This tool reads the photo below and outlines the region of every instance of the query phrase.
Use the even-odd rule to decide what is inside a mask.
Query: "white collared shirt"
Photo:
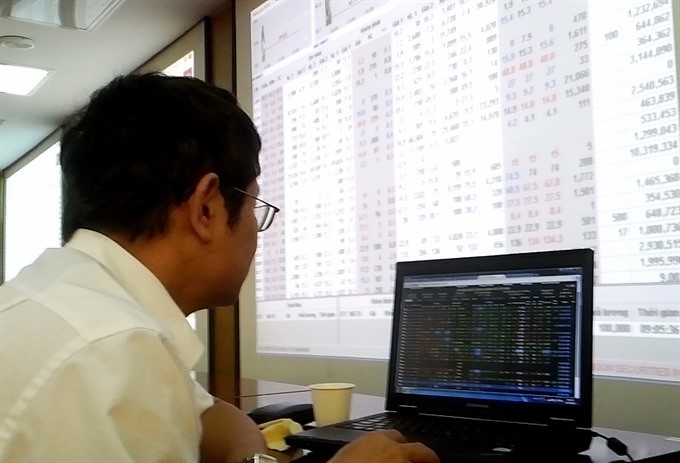
[[[0,462],[179,462],[198,461],[201,435],[200,414],[213,404],[213,398],[188,374],[203,352],[202,343],[160,281],[141,263],[107,236],[88,230],[79,230],[64,248],[48,250],[14,279],[0,287]]]

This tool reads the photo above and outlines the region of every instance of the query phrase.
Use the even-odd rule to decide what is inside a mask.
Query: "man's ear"
[[[190,216],[189,218],[191,226],[196,234],[202,241],[207,242],[211,241],[216,218],[220,216],[218,208],[224,209],[224,200],[219,188],[219,177],[214,173],[207,173],[197,183],[193,193],[187,201]],[[220,221],[225,221],[223,212]]]

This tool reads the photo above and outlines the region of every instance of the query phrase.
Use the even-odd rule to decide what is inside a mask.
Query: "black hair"
[[[119,76],[92,95],[88,105],[74,115],[68,123],[62,136],[60,160],[63,176],[62,240],[67,241],[78,227],[97,231],[123,233],[130,241],[140,237],[151,238],[167,231],[169,209],[188,199],[200,178],[211,171],[220,178],[220,190],[229,214],[229,227],[238,220],[245,196],[232,188],[246,189],[260,174],[259,155],[261,140],[252,121],[229,92],[195,78],[166,76],[158,73]]]

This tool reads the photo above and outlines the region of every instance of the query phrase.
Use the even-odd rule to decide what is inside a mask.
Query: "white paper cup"
[[[308,386],[312,393],[312,402],[315,421],[317,426],[324,426],[348,420],[350,415],[351,403],[353,389],[355,385],[351,383],[319,383]]]

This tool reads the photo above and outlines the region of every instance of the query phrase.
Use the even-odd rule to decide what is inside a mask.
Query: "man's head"
[[[228,208],[230,225],[235,225],[246,197],[231,187],[245,190],[260,174],[258,156],[261,145],[259,136],[252,122],[230,93],[197,79],[146,74],[119,77],[93,95],[88,105],[76,115],[65,131],[61,143],[61,162],[64,184],[64,201],[62,236],[66,242],[77,228],[86,228],[105,233],[116,232],[132,240],[139,238],[151,238],[166,231],[169,209],[187,199],[202,176],[210,172],[218,174],[220,190]]]
[[[117,78],[93,95],[88,105],[75,116],[62,137],[61,154],[64,188],[62,235],[66,242],[79,227],[94,230],[107,235],[123,246],[157,275],[186,313],[202,308],[233,303],[254,255],[258,225],[254,211],[258,187],[260,138],[252,122],[230,93],[196,79],[145,74]]]

